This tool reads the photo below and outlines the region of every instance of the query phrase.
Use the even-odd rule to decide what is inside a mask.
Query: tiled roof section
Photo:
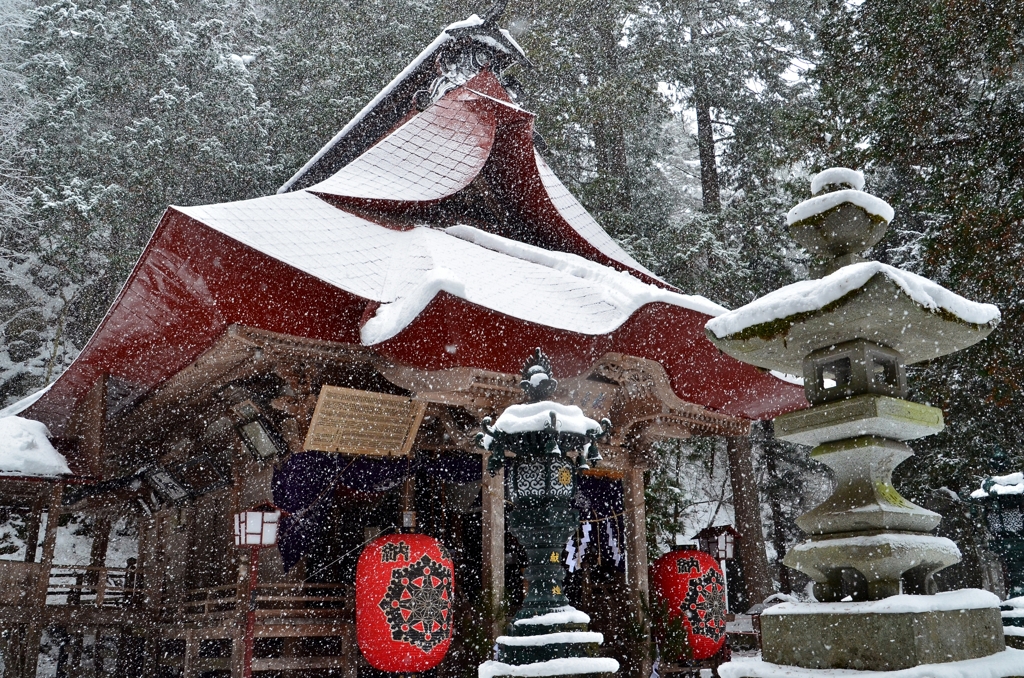
[[[658,301],[709,313],[707,301],[676,294],[644,283],[629,275],[571,254],[548,251],[476,231],[493,242],[488,248],[473,241],[475,229],[463,226],[450,233],[422,226],[404,231],[385,228],[337,208],[307,192],[295,192],[233,203],[176,209],[239,242],[350,293],[382,304],[362,330],[363,343],[374,344],[396,335],[415,318],[441,290],[497,312],[544,326],[593,336],[613,332],[641,306]]]
[[[471,183],[485,164],[492,148],[496,126],[495,116],[487,107],[477,104],[478,95],[462,89],[443,98],[434,105],[414,117],[331,177],[309,188],[313,192],[344,198],[398,202],[425,202],[436,201],[454,194]]]
[[[535,152],[536,163],[543,185],[547,192],[552,203],[565,221],[587,241],[602,253],[620,263],[660,280],[657,276],[634,259],[611,238],[561,182],[541,156]]]

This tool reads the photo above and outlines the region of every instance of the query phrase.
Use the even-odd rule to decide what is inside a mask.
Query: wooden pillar
[[[489,612],[493,616],[492,639],[500,635],[504,623],[502,607],[504,598],[505,582],[505,548],[504,539],[505,529],[504,468],[492,477],[487,469],[489,455],[483,454],[482,459],[483,466],[481,486],[482,556],[482,576],[484,595],[488,596],[487,601]]]
[[[635,648],[630,648],[630,660],[625,674],[631,678],[648,678],[651,672],[651,663],[649,647],[650,635],[649,625],[645,621],[649,593],[646,518],[644,490],[644,468],[632,465],[625,473],[623,478],[624,520],[626,563],[626,584],[631,596],[631,612],[635,620],[642,624],[643,634]]]
[[[23,674],[20,678],[36,678],[40,642],[46,624],[45,605],[49,582],[49,575],[52,568],[64,486],[62,482],[57,481],[52,487],[40,565],[37,579],[34,583],[34,590],[27,601],[32,609],[31,620],[26,629],[24,644],[24,659],[22,663]]]
[[[761,520],[759,491],[752,461],[752,448],[750,436],[727,438],[727,449],[736,525],[740,538],[736,546],[738,559],[742,568],[746,595],[751,606],[761,602],[773,592],[774,587],[769,573]]]

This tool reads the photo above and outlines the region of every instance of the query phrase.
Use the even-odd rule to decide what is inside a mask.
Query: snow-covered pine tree
[[[8,324],[8,363],[1,389],[7,401],[55,377],[89,338],[138,256],[167,204],[217,202],[255,196],[270,190],[275,171],[266,135],[273,118],[270,108],[256,97],[247,68],[251,60],[239,43],[235,26],[245,26],[253,10],[249,5],[207,0],[183,4],[162,0],[128,3],[61,0],[31,9],[19,49],[22,100],[34,102],[18,136],[23,154],[20,169],[32,178],[31,199],[18,234],[18,245],[31,262],[19,270],[44,296],[27,301]],[[35,383],[11,383],[27,370]],[[11,322],[19,333],[18,343],[11,340]]]

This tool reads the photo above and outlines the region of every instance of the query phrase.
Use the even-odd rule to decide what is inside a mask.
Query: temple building
[[[705,338],[704,323],[725,309],[666,284],[617,245],[555,176],[538,148],[533,115],[519,104],[506,70],[528,60],[509,32],[475,16],[450,26],[274,195],[238,202],[167,209],[124,287],[80,356],[50,387],[1,413],[44,424],[68,469],[0,468],[0,503],[20,517],[28,543],[16,560],[0,560],[0,642],[5,678],[37,676],[241,676],[245,619],[251,598],[256,601],[253,672],[268,676],[373,676],[354,643],[354,567],[362,546],[375,534],[401,529],[413,514],[417,530],[443,541],[456,564],[455,642],[436,673],[461,676],[490,654],[497,619],[522,599],[516,541],[506,536],[502,477],[488,475],[486,454],[473,443],[482,421],[521,399],[519,369],[541,346],[559,380],[553,399],[613,424],[601,464],[585,473],[583,517],[590,546],[573,541],[569,596],[590,612],[613,655],[629,658],[626,617],[648,591],[643,478],[662,441],[701,435],[747,437],[751,422],[806,406],[803,388],[724,355]],[[234,547],[233,514],[267,502],[284,510],[276,547],[261,554],[256,587],[247,576],[249,550]]]

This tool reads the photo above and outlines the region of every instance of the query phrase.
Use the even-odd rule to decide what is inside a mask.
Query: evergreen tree
[[[242,25],[253,8],[212,0],[183,4],[160,0],[123,4],[100,0],[60,1],[33,9],[20,44],[21,102],[34,103],[19,133],[22,172],[32,177],[32,194],[21,226],[9,234],[9,242],[32,261],[17,270],[45,295],[29,302],[7,326],[7,351],[12,362],[24,364],[37,383],[52,380],[85,343],[130,271],[166,205],[218,202],[264,194],[270,187],[274,169],[266,136],[273,118],[269,107],[258,100],[247,70],[248,56],[238,46],[232,20]],[[9,383],[17,375],[7,372],[7,399],[25,389]]]

